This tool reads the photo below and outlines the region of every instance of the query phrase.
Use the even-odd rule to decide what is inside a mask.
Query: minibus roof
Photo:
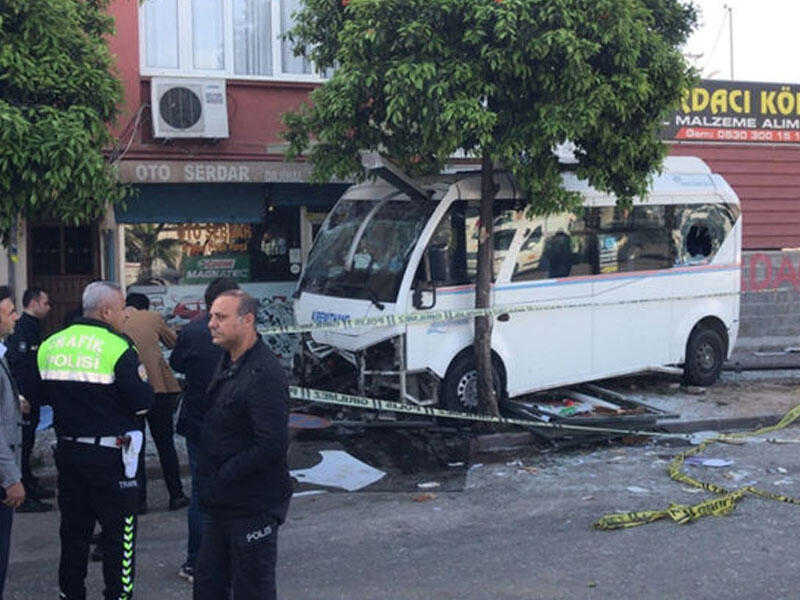
[[[739,203],[732,189],[719,175],[713,174],[709,166],[701,158],[677,156],[666,158],[662,166],[662,171],[654,176],[648,197],[705,196],[722,196],[726,202]],[[456,193],[457,199],[476,200],[480,198],[480,171],[470,171],[422,178],[417,180],[421,186],[431,191],[431,201],[439,201],[449,191]],[[371,200],[392,196],[399,200],[410,199],[406,195],[384,180],[377,178],[349,187],[342,198],[353,200]],[[579,193],[592,204],[613,204],[616,200],[615,196],[598,190],[590,186],[586,180],[579,179],[574,172],[567,172],[562,175],[565,189]],[[497,186],[496,199],[513,200],[524,200],[525,196],[510,174],[504,171],[496,171],[495,180]]]

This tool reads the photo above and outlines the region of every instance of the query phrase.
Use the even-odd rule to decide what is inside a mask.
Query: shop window
[[[126,285],[165,285],[206,284],[218,277],[229,277],[243,283],[257,282],[296,281],[302,268],[297,209],[276,209],[268,211],[267,219],[261,223],[170,223],[130,224],[125,226],[126,264]]]

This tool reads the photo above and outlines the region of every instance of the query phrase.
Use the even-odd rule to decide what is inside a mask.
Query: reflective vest
[[[118,360],[130,346],[127,340],[103,328],[84,324],[75,324],[51,336],[41,344],[37,356],[37,363],[42,380],[104,384],[112,384],[115,380],[115,367]]]

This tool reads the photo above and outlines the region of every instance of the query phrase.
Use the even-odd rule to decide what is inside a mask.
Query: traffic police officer
[[[90,541],[95,521],[102,526],[103,568],[106,600],[127,600],[132,597],[134,572],[134,546],[138,497],[136,474],[137,456],[142,437],[140,416],[152,406],[154,399],[131,340],[119,333],[126,318],[124,298],[118,284],[98,280],[85,287],[82,299],[84,318],[77,319],[68,327],[45,340],[39,349],[37,361],[46,394],[53,406],[57,443],[55,457],[58,474],[58,504],[61,512],[59,582],[62,600],[86,600],[85,578]]]

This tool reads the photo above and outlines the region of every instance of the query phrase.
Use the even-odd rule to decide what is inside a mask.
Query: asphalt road
[[[663,508],[674,502],[693,503],[710,496],[669,480],[665,472],[669,460],[684,447],[650,443],[636,446],[604,445],[595,448],[531,455],[514,464],[477,465],[451,473],[422,471],[392,478],[393,486],[376,486],[377,491],[327,493],[294,499],[287,524],[280,530],[278,574],[280,597],[286,600],[381,599],[639,599],[793,599],[798,597],[797,531],[800,526],[800,507],[747,496],[731,515],[683,525],[663,521],[637,528],[608,532],[592,530],[591,523],[608,512]],[[137,548],[136,598],[145,599],[190,599],[191,587],[176,576],[185,545],[185,510],[175,513],[157,509],[167,504],[162,481],[150,485],[151,513],[141,518]],[[730,487],[751,483],[789,495],[800,496],[800,427],[768,435],[790,443],[750,442],[741,446],[715,444],[703,456],[734,461],[725,467],[686,466],[692,475]],[[7,600],[57,598],[58,514],[17,515],[14,526]],[[99,598],[102,585],[98,563],[89,567],[90,598]],[[449,483],[422,498],[415,484],[440,478]]]

